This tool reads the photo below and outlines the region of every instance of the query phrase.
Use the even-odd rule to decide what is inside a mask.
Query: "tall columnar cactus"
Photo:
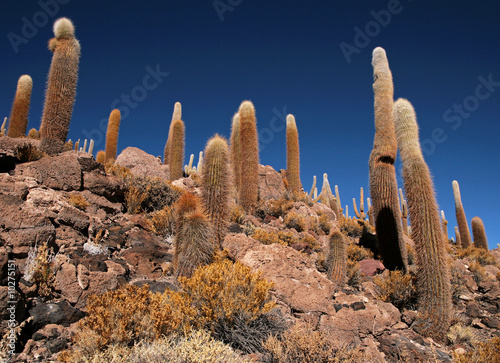
[[[392,76],[384,49],[378,47],[374,49],[372,63],[374,71],[374,85],[375,133],[373,149],[370,156],[369,165],[370,189],[373,207],[376,231],[380,251],[385,267],[391,270],[398,269],[407,270],[407,254],[401,226],[401,216],[398,204],[398,191],[394,164],[397,152],[397,145],[392,115],[393,101],[393,87]]]
[[[53,52],[53,56],[48,78],[44,107],[40,131],[41,135],[40,150],[45,152],[50,155],[56,154],[62,151],[66,140],[76,95],[76,91],[80,53],[80,45],[74,34],[74,27],[71,21],[66,18],[60,18],[54,24],[54,30],[55,38],[51,39],[49,43],[49,49]]]
[[[447,241],[449,240],[448,233],[448,222],[446,219],[445,214],[443,210],[441,210],[441,222],[444,236]]]
[[[458,226],[456,226],[454,227],[455,235],[455,240],[456,240],[455,242],[457,246],[461,246],[462,245],[461,243],[461,239],[459,230]]]
[[[175,234],[176,236],[174,242],[174,269],[177,263],[177,258],[179,253],[181,249],[180,241],[178,237],[180,232],[182,231],[185,220],[186,215],[190,213],[195,212],[200,210],[200,203],[198,198],[194,194],[190,193],[183,193],[179,198],[175,204],[174,208],[175,212]]]
[[[323,182],[322,189],[320,193],[314,200],[314,202],[320,201],[327,206],[331,208],[335,215],[337,220],[341,218],[341,214],[339,210],[337,198],[333,195],[328,179],[327,173],[323,173]]]
[[[222,243],[227,232],[227,226],[229,218],[229,199],[232,188],[230,174],[229,157],[229,153],[227,141],[216,134],[214,137],[209,140],[205,149],[205,164],[203,170],[201,187],[202,191],[202,197],[204,204],[206,213],[212,222],[214,229],[216,241],[220,249],[222,249]]]
[[[7,117],[5,117],[3,122],[1,126],[0,127],[0,136],[4,136],[6,135],[6,131]]]
[[[258,180],[259,152],[258,137],[254,105],[249,101],[244,101],[239,108],[240,127],[241,163],[240,161],[241,168],[240,173],[241,177],[240,196],[239,200],[241,205],[248,214],[253,213],[258,199]]]
[[[339,189],[338,185],[335,185],[335,196],[337,203],[338,210],[339,212],[339,216],[337,217],[342,218],[343,216],[343,208],[341,206],[341,202],[339,193]]]
[[[172,130],[173,122],[176,120],[181,120],[182,118],[182,106],[180,102],[176,102],[174,105],[174,109],[171,122],[169,128],[167,139],[164,150],[164,164],[169,165],[170,163],[171,148],[172,134]]]
[[[17,88],[11,112],[9,120],[9,127],[7,136],[14,138],[24,137],[26,134],[28,123],[28,117],[33,83],[32,78],[28,75],[22,75],[18,81]]]
[[[302,185],[300,179],[300,164],[299,141],[298,129],[297,128],[295,118],[293,115],[289,114],[286,119],[286,132],[287,154],[287,174],[286,172],[290,192],[297,194],[301,191]]]
[[[480,248],[484,249],[488,251],[489,250],[488,245],[488,243],[485,231],[484,225],[482,219],[477,216],[473,218],[471,223],[472,227],[473,237],[474,241],[474,245],[476,248]]]
[[[407,236],[409,236],[408,225],[408,211],[407,202],[404,197],[403,192],[401,188],[399,188],[400,211],[401,213],[402,219],[402,226],[403,234]]]
[[[213,227],[206,215],[198,210],[184,215],[184,220],[181,230],[177,232],[178,248],[177,257],[175,267],[175,273],[176,277],[182,276],[185,277],[190,277],[196,268],[201,266],[210,264],[213,260],[215,253],[215,248]]]
[[[309,197],[312,199],[314,195],[314,192],[316,188],[317,180],[316,175],[314,175],[313,178],[313,182],[312,186],[310,190]]]
[[[108,126],[106,136],[105,157],[106,155],[105,162],[106,164],[111,163],[111,164],[115,162],[117,151],[117,145],[119,128],[121,116],[120,112],[117,108],[111,111],[108,122]]]
[[[369,223],[371,226],[375,226],[374,225],[373,206],[372,206],[370,198],[367,198],[367,209],[369,221]]]
[[[460,234],[461,244],[462,248],[467,248],[472,245],[470,233],[466,217],[462,203],[459,185],[455,179],[452,183],[453,190],[455,203],[456,217],[457,222]]]
[[[232,167],[233,175],[233,183],[235,190],[235,199],[239,202],[239,197],[241,182],[241,154],[240,131],[240,117],[238,112],[233,116],[231,128],[230,149],[230,159]]]
[[[96,156],[96,160],[98,163],[105,164],[105,160],[106,156],[105,155],[105,151],[102,150],[98,151],[98,152]]]
[[[398,144],[403,166],[403,174],[404,182],[412,226],[412,238],[415,244],[416,251],[418,303],[420,316],[415,326],[420,333],[438,340],[443,340],[450,325],[452,308],[450,274],[447,250],[447,243],[443,234],[433,185],[429,169],[424,160],[419,140],[418,129],[415,113],[411,104],[406,99],[398,99],[394,105],[394,120]]]
[[[184,154],[185,132],[184,122],[179,119],[173,121],[172,126],[172,135],[170,147],[169,165],[170,177],[172,181],[183,177]]]
[[[365,220],[366,216],[365,210],[364,207],[364,194],[362,186],[360,189],[360,207],[358,212],[358,210],[356,200],[356,198],[353,198],[353,204],[354,210],[356,217],[360,220]]]
[[[198,173],[198,174],[202,174],[203,170],[203,151],[200,151],[199,154],[199,158],[198,163],[196,169]]]
[[[91,138],[89,145],[88,154],[91,154],[92,156],[93,152],[94,144],[94,140],[92,139]]]
[[[335,226],[331,229],[329,237],[329,250],[326,262],[327,270],[327,276],[335,285],[335,289],[341,289],[344,285],[346,281],[347,269],[347,255],[346,242],[338,227]]]

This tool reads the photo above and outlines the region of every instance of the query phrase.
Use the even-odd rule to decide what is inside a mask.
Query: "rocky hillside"
[[[172,204],[182,192],[199,193],[197,174],[170,183],[168,168],[155,157],[135,148],[128,148],[118,156],[115,167],[106,168],[90,155],[82,152],[68,151],[52,157],[41,157],[36,150],[37,140],[2,138],[0,142],[0,305],[3,358],[18,362],[49,362],[69,356],[63,352],[75,349],[81,322],[89,312],[86,307],[90,296],[132,285],[139,287],[147,285],[152,292],[177,291],[181,289],[173,273],[174,250]],[[461,359],[459,355],[480,348],[480,343],[500,335],[500,292],[499,275],[500,251],[483,252],[462,250],[451,244],[449,249],[452,273],[453,305],[452,325],[447,341],[437,342],[416,333],[411,327],[417,315],[412,279],[389,272],[378,258],[376,237],[367,222],[335,218],[333,211],[324,204],[290,198],[286,192],[283,175],[269,166],[259,166],[259,205],[254,215],[246,215],[235,207],[223,246],[229,259],[240,262],[273,283],[271,293],[281,320],[290,332],[286,342],[273,342],[282,349],[313,351],[313,344],[356,362],[356,356],[371,362],[448,362]],[[348,243],[348,283],[340,289],[327,277],[325,263],[328,253],[328,231],[337,225]],[[226,336],[222,341],[232,349],[234,361],[279,361],[279,355],[270,342],[261,350],[247,351]],[[411,264],[411,240],[407,239]]]

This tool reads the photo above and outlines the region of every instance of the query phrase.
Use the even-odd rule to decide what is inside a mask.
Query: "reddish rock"
[[[360,268],[362,276],[373,276],[377,274],[381,273],[385,270],[385,266],[383,265],[381,261],[372,259],[366,259],[359,261]]]
[[[142,177],[156,177],[169,180],[169,170],[168,165],[164,165],[161,160],[154,156],[149,154],[142,150],[135,147],[128,147],[122,151],[116,160],[116,164],[128,168],[135,175]]]
[[[286,191],[284,183],[282,178],[280,174],[274,170],[271,166],[268,165],[264,166],[260,164],[258,170],[259,178],[259,182],[258,186],[259,192],[259,198],[262,200],[267,200],[272,198],[277,199],[281,199],[284,195]]]
[[[57,222],[63,224],[70,226],[77,230],[81,232],[87,232],[90,224],[90,219],[88,215],[82,211],[72,206],[68,206],[63,208],[59,213],[57,217]]]
[[[0,173],[0,193],[5,194],[12,195],[24,200],[31,188],[36,188],[38,185],[37,181],[33,178],[29,177],[17,176],[12,176],[6,173]]]
[[[91,172],[83,172],[83,184],[84,188],[92,193],[97,195],[102,196],[113,202],[122,201],[126,190],[125,185],[118,177],[111,175],[106,176],[105,174],[97,171]]]

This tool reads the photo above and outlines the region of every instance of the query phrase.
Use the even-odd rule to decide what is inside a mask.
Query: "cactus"
[[[424,335],[429,336],[437,340],[443,340],[450,325],[452,308],[450,275],[450,271],[448,263],[447,244],[443,234],[433,185],[429,169],[424,160],[419,140],[418,129],[415,113],[411,104],[406,99],[398,99],[394,105],[394,121],[401,160],[402,158],[404,183],[412,225],[412,238],[414,242],[416,251],[418,304],[419,318],[415,324],[415,329]]]
[[[227,226],[229,219],[229,202],[230,194],[232,189],[230,175],[229,154],[227,141],[218,135],[216,135],[209,140],[205,149],[205,165],[203,169],[201,188],[202,190],[202,197],[204,204],[206,213],[212,222],[214,228],[215,238],[220,249],[222,249],[222,243],[227,232]]]
[[[7,122],[7,117],[4,117],[4,120],[1,126],[0,127],[0,136],[5,136],[6,134],[6,127],[5,129]]]
[[[70,138],[65,144],[63,150],[64,151],[69,151],[73,150],[73,142]]]
[[[448,235],[448,222],[445,217],[445,214],[443,210],[441,210],[441,222],[444,236],[447,241],[449,240]]]
[[[37,139],[39,138],[38,133],[38,131],[34,128],[33,128],[29,130],[27,137],[31,139]]]
[[[367,198],[367,209],[368,213],[369,223],[371,226],[374,226],[374,222],[373,209],[370,198]]]
[[[370,156],[369,166],[370,192],[372,200],[377,238],[384,266],[390,270],[401,269],[407,272],[407,254],[401,226],[401,217],[398,202],[398,191],[394,164],[397,152],[397,145],[392,117],[393,99],[393,89],[392,76],[384,49],[378,47],[374,49],[372,63],[374,71],[374,82],[373,86],[374,94],[375,124],[376,131],[375,133],[373,149]]]
[[[181,120],[182,118],[182,106],[180,102],[176,102],[174,105],[174,109],[171,122],[169,128],[167,139],[164,150],[164,164],[169,165],[170,163],[171,148],[172,134],[172,130],[173,122],[176,120]]]
[[[9,127],[7,136],[14,138],[24,137],[26,134],[28,123],[28,117],[33,83],[31,77],[28,75],[24,75],[19,78],[16,92],[10,116]]]
[[[49,43],[49,49],[53,51],[53,56],[48,78],[45,101],[40,131],[41,135],[40,150],[45,152],[50,155],[56,154],[62,151],[68,133],[73,107],[75,100],[78,75],[78,69],[80,53],[80,45],[74,34],[74,27],[71,21],[66,18],[60,18],[54,24],[54,31],[55,37]]]
[[[287,173],[286,173],[289,184],[289,191],[293,194],[297,194],[301,191],[302,185],[300,179],[300,159],[298,131],[296,124],[295,118],[293,115],[289,114],[286,119],[286,133],[287,155]]]
[[[463,248],[467,248],[472,245],[469,228],[468,226],[466,217],[462,203],[461,198],[460,190],[458,182],[455,179],[452,183],[453,190],[455,203],[456,217],[459,230],[460,233],[461,245]]]
[[[193,168],[194,156],[194,154],[191,154],[190,157],[189,164],[184,166],[184,170],[185,174],[189,176],[195,172],[195,168]]]
[[[353,198],[353,205],[355,214],[358,219],[364,221],[366,217],[366,214],[364,210],[364,196],[363,189],[361,186],[360,191],[360,207],[358,212],[358,210],[356,202],[356,198]]]
[[[481,248],[486,250],[487,251],[489,250],[488,245],[488,243],[485,231],[484,225],[482,219],[477,216],[473,218],[471,222],[474,242],[474,246],[477,248]]]
[[[80,139],[78,139],[75,144],[74,149],[75,151],[79,151]]]
[[[329,250],[326,262],[327,270],[327,276],[334,284],[337,290],[342,288],[345,284],[347,272],[347,255],[346,242],[338,227],[335,226],[331,229],[329,237]]]
[[[313,199],[314,193],[314,192],[316,189],[317,179],[315,174],[313,177],[313,182],[312,186],[310,190],[309,196],[312,200]]]
[[[203,151],[200,151],[199,154],[199,160],[196,168],[197,172],[197,173],[202,174],[203,170]]]
[[[456,226],[454,227],[455,233],[455,238],[456,242],[455,242],[457,246],[461,246],[461,239],[459,230],[458,226]]]
[[[258,136],[256,122],[254,105],[249,101],[244,101],[239,108],[240,130],[240,146],[241,144],[240,163],[240,181],[239,202],[247,214],[253,213],[258,199],[258,181],[259,153]]]
[[[86,152],[87,148],[88,140],[86,139],[85,138],[84,143],[82,150],[84,152]]]
[[[94,144],[94,140],[92,138],[90,141],[88,152],[88,154],[92,155],[93,153]]]
[[[96,159],[96,160],[98,163],[105,164],[106,154],[105,156],[105,151],[101,150],[97,152]]]
[[[175,277],[190,277],[196,268],[201,266],[210,264],[213,260],[215,253],[215,249],[213,228],[209,220],[206,215],[198,211],[194,211],[184,215],[184,220],[181,230],[177,232],[178,248],[177,257],[175,267]]]
[[[331,208],[335,215],[336,219],[340,219],[340,212],[338,206],[338,202],[335,196],[333,196],[329,182],[327,173],[323,173],[323,182],[322,189],[320,193],[314,200],[314,202],[320,201],[324,204]]]
[[[238,112],[233,116],[231,128],[230,149],[230,156],[233,174],[233,185],[235,189],[235,199],[239,202],[239,197],[241,182],[241,154],[240,131],[240,117]]]
[[[403,196],[403,192],[401,188],[399,188],[399,197],[400,211],[402,218],[401,217],[402,222],[402,226],[403,234],[407,236],[409,236],[408,225],[408,213],[407,202]]]
[[[169,165],[170,175],[170,179],[173,181],[183,177],[184,150],[185,136],[185,131],[184,122],[179,119],[173,121],[172,126],[172,135],[170,147],[170,161]]]
[[[106,157],[105,164],[113,164],[116,158],[117,150],[118,133],[120,124],[121,114],[117,108],[111,111],[109,118],[107,131],[106,136],[106,140],[105,153]]]
[[[339,193],[339,189],[338,185],[335,185],[335,195],[339,212],[340,216],[338,217],[342,218],[343,216],[343,210],[341,206],[341,202]]]

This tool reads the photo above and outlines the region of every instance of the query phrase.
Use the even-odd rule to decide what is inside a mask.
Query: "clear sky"
[[[451,180],[459,180],[467,219],[478,216],[483,219],[491,249],[500,243],[500,177],[498,136],[500,132],[500,3],[496,1],[316,1],[185,0],[181,1],[5,0],[0,3],[1,22],[0,85],[0,116],[8,116],[19,76],[29,73],[34,81],[29,128],[39,128],[43,107],[45,83],[51,59],[47,44],[52,35],[52,23],[62,15],[73,20],[82,49],[77,94],[69,135],[71,139],[95,138],[97,150],[103,149],[107,118],[112,108],[119,107],[123,115],[118,142],[118,152],[129,146],[138,147],[154,155],[162,155],[175,101],[182,102],[186,131],[186,159],[204,149],[207,140],[216,132],[229,137],[231,118],[243,100],[249,99],[255,104],[260,138],[260,163],[279,169],[286,167],[284,122],[287,113],[295,114],[300,138],[302,183],[308,191],[316,174],[321,188],[322,173],[328,173],[331,186],[339,185],[343,205],[348,204],[352,216],[352,197],[359,198],[359,187],[363,186],[368,197],[368,162],[374,135],[371,53],[377,45],[386,49],[394,80],[395,98],[406,97],[415,107],[426,159],[433,175],[440,207],[446,213],[451,237],[456,224]]]

